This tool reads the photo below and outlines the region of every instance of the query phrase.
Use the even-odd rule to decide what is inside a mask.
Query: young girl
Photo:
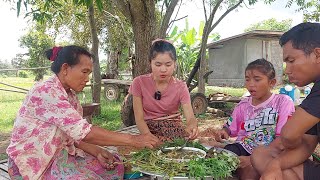
[[[240,165],[239,174],[241,179],[246,179],[254,175],[250,161],[250,156],[254,148],[260,145],[269,145],[276,137],[280,135],[281,129],[288,119],[293,113],[295,109],[293,101],[291,100],[289,96],[280,94],[274,94],[270,91],[276,83],[274,66],[270,62],[263,59],[258,59],[250,63],[249,63],[245,70],[245,86],[251,96],[245,98],[239,102],[228,121],[224,126],[222,130],[217,131],[215,138],[218,142],[222,142],[222,139],[227,139],[231,136],[237,138],[235,143],[226,145],[224,148],[231,151],[240,156]]]
[[[129,93],[133,95],[133,107],[137,126],[141,134],[151,134],[163,141],[172,140],[175,138],[182,138],[187,137],[194,140],[198,134],[197,121],[193,113],[188,89],[185,83],[173,77],[173,74],[176,67],[176,51],[174,47],[169,41],[159,39],[152,43],[149,57],[152,73],[139,76],[134,79],[129,91]],[[181,115],[178,111],[181,104],[186,120],[186,129],[181,120]]]

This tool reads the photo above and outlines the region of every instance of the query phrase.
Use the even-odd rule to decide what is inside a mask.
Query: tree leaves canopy
[[[247,28],[244,31],[246,32],[256,30],[267,30],[282,31],[284,32],[289,30],[291,28],[292,24],[292,19],[288,19],[280,21],[278,21],[274,18],[269,19],[265,20],[264,20],[260,22],[253,24],[252,24]]]

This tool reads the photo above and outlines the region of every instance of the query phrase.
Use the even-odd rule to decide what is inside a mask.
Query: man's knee
[[[251,158],[251,163],[258,163],[260,162],[263,157],[264,159],[267,153],[268,153],[267,148],[268,147],[262,146],[255,148],[253,151],[252,155],[250,156]]]
[[[270,154],[270,149],[268,147],[264,146],[261,146],[254,149],[252,155],[250,157],[251,163],[254,168],[261,174],[265,168],[265,167],[267,164],[272,158]]]

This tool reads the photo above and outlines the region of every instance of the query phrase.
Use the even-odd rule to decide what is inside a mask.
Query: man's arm
[[[302,143],[296,148],[292,149],[284,150],[277,156],[275,154],[274,159],[269,162],[266,166],[262,172],[260,180],[282,179],[283,174],[283,170],[290,169],[297,166],[302,164],[311,154],[315,148],[317,144],[317,136],[311,135],[306,135],[308,134],[304,135],[302,139]]]
[[[315,148],[318,143],[318,138],[317,136],[305,134],[304,136],[303,134],[301,145],[293,149],[286,149],[279,154],[279,156],[275,157],[275,159],[270,162],[275,163],[276,162],[271,162],[274,161],[279,161],[277,163],[280,163],[280,168],[283,170],[292,168],[297,166],[301,164],[307,159],[308,159],[313,152]]]
[[[280,138],[283,145],[286,149],[293,149],[299,146],[302,142],[303,137],[305,133],[306,132],[319,122],[320,119],[308,113],[303,109],[299,107],[298,107],[296,111],[293,115],[287,122],[282,129]]]

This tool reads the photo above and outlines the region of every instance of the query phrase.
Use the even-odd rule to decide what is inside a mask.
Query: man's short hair
[[[283,34],[280,39],[279,42],[280,45],[283,46],[290,41],[292,44],[293,48],[301,50],[307,55],[309,55],[314,49],[318,47],[320,48],[320,23],[313,23],[308,22],[304,23],[301,23],[295,26],[288,31]]]

